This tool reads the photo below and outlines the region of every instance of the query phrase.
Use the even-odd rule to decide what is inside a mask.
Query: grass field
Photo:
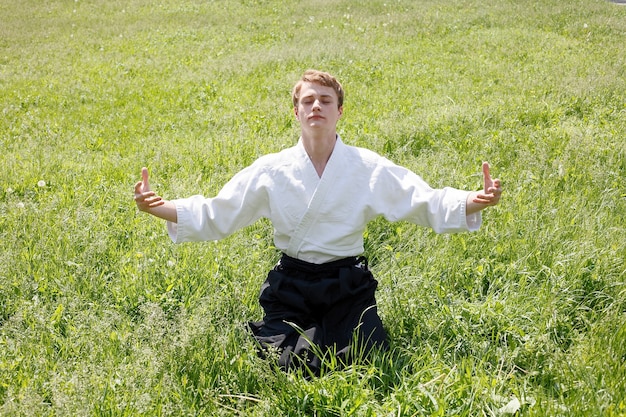
[[[626,7],[601,0],[544,1],[324,0],[305,2],[293,0],[49,0],[0,1],[0,416],[499,416],[626,416]],[[272,246],[271,225],[264,220],[218,243],[172,245],[161,221],[138,213],[131,196],[142,166],[149,166],[153,187],[166,198],[216,193],[224,182],[259,156],[293,145],[299,132],[290,105],[290,88],[307,67],[335,73],[346,89],[345,110],[339,129],[346,143],[368,147],[417,172],[434,187],[480,188],[480,162],[487,159],[506,189],[501,205],[485,212],[483,229],[473,234],[443,235],[409,224],[375,220],[366,231],[366,254],[379,281],[378,307],[391,338],[392,351],[376,355],[370,363],[330,371],[315,380],[276,371],[258,356],[244,323],[262,317],[256,298],[261,284],[278,255]]]

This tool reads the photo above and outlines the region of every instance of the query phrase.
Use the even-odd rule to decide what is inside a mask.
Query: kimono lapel
[[[296,258],[310,230],[316,224],[320,214],[320,209],[330,194],[336,179],[340,173],[342,168],[340,162],[344,147],[341,139],[337,136],[337,141],[329,160],[310,200],[306,211],[295,228],[286,251],[287,255]]]

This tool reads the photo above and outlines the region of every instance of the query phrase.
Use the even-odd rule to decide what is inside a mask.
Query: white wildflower
[[[512,398],[507,404],[499,409],[499,413],[504,414],[516,414],[519,410],[521,408],[521,404],[519,400],[515,397]]]

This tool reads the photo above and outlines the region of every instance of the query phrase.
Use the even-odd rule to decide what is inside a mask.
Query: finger
[[[473,202],[479,204],[484,205],[486,206],[491,205],[492,202],[489,200],[479,199],[477,198],[473,200]]]
[[[148,169],[145,167],[143,167],[142,170],[142,174],[143,190],[146,191],[150,190],[149,183],[149,176]]]
[[[162,198],[158,197],[160,198],[156,199],[155,200],[148,203],[148,207],[151,208],[157,207],[162,205],[166,203],[165,202]]]
[[[134,199],[137,203],[144,203],[155,197],[155,193],[153,191],[149,191],[149,192],[142,193],[144,192],[136,193]],[[138,184],[142,184],[141,182]]]
[[[141,181],[140,181],[136,183],[134,189],[136,195],[142,193],[143,182]]]
[[[136,201],[140,202],[143,204],[149,205],[155,202],[160,201],[163,199],[159,196],[157,196],[152,192],[148,193],[145,193],[141,195],[136,197]]]
[[[487,198],[482,198],[478,197],[474,199],[473,200],[474,203],[481,204],[486,206],[490,206],[498,204],[499,200],[499,199],[491,197]]]
[[[473,199],[474,202],[482,204],[493,205],[497,204],[500,198],[500,194],[502,193],[496,190],[494,192],[486,193],[484,194],[480,193],[476,195]]]
[[[473,201],[475,202],[484,203],[489,202],[492,197],[491,195],[483,194],[478,194],[474,197]]]
[[[151,193],[146,193],[138,195],[135,198],[136,204],[140,211],[148,211],[153,208],[164,205],[165,201],[159,196],[154,196],[154,193],[150,192]]]
[[[491,194],[498,196],[502,194],[502,192],[501,183],[499,179],[497,179],[493,181],[493,185],[487,190],[486,191]]]

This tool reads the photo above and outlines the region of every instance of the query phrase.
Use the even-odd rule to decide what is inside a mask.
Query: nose
[[[312,109],[314,109],[312,110],[319,109],[317,110],[321,109],[321,105],[319,100],[317,99],[315,99],[313,103]]]

